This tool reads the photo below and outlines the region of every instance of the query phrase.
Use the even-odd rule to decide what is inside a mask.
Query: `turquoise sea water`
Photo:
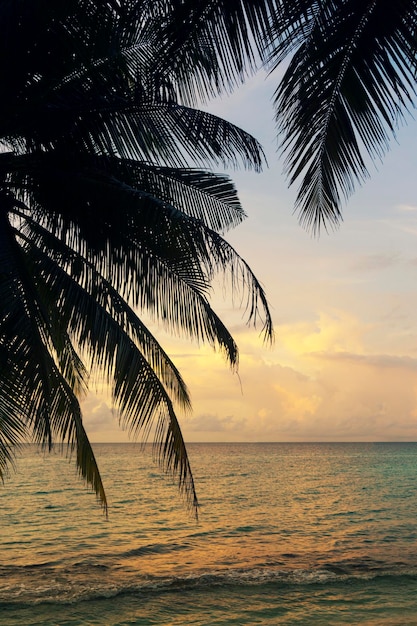
[[[127,444],[100,444],[95,447],[110,502],[109,521],[104,518],[93,497],[76,478],[73,467],[59,454],[46,455],[29,446],[18,462],[18,472],[0,488],[0,625],[41,625],[187,625],[316,624],[417,625],[417,443],[379,444],[189,444],[189,450],[201,504],[198,525],[177,497],[176,487],[153,466],[150,450]]]

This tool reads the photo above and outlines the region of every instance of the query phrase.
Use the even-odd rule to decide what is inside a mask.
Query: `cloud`
[[[281,331],[282,341],[275,351],[256,350],[251,339],[246,342],[245,335],[239,337],[242,348],[240,374],[242,383],[243,395],[227,384],[225,373],[218,375],[207,365],[204,393],[190,381],[196,411],[199,417],[193,426],[186,421],[183,425],[187,440],[198,440],[210,430],[210,440],[287,441],[339,441],[413,440],[417,438],[417,358],[404,354],[374,353],[371,348],[369,331],[376,329],[341,310],[318,315],[316,319],[285,326]]]
[[[81,403],[84,426],[91,441],[96,442],[108,441],[121,442],[129,441],[128,435],[119,425],[118,419],[106,395],[103,390],[101,393],[89,393],[85,399]]]
[[[363,256],[353,262],[350,268],[354,271],[362,271],[383,270],[389,267],[396,265],[400,260],[400,255],[397,253],[388,252],[383,253]]]
[[[85,416],[85,422],[90,432],[94,432],[106,428],[110,425],[113,427],[115,422],[115,417],[112,409],[107,402],[100,397],[90,393],[85,400],[81,402],[82,411]]]
[[[302,321],[295,324],[287,324],[282,326],[279,331],[280,344],[297,358],[316,352],[352,352],[359,353],[363,351],[366,336],[373,326],[360,320],[355,316],[345,311],[328,309],[328,311],[317,314],[314,319]]]
[[[397,211],[401,213],[417,213],[417,205],[403,204],[401,204],[396,206]]]
[[[387,334],[387,320],[367,322],[346,310],[328,309],[282,325],[277,330],[276,345],[271,349],[266,349],[253,329],[236,327],[236,339],[240,349],[239,375],[234,374],[221,354],[215,352],[208,346],[197,347],[185,341],[173,340],[165,346],[189,387],[193,408],[191,415],[178,414],[185,441],[336,441],[417,440],[417,359],[410,328],[405,332],[404,320],[399,321],[399,331],[391,329]],[[93,441],[128,440],[128,436],[119,429],[108,399],[91,395],[83,405],[87,429]]]
[[[246,420],[244,417],[236,418],[231,415],[220,417],[215,414],[200,414],[194,416],[189,420],[187,420],[186,425],[187,430],[191,432],[216,432],[220,433],[229,432],[242,432],[245,428]]]
[[[340,351],[342,352],[313,352],[309,354],[310,357],[330,361],[336,361],[346,363],[351,363],[360,364],[377,368],[404,369],[412,371],[417,371],[417,359],[407,356],[383,355],[370,355],[349,353]]]

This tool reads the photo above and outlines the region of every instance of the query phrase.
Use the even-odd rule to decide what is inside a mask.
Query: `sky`
[[[344,220],[337,230],[316,238],[302,228],[293,212],[296,188],[289,188],[282,172],[283,163],[276,151],[276,136],[271,99],[276,78],[259,74],[232,95],[209,103],[207,109],[252,133],[263,145],[270,166],[260,174],[244,171],[229,171],[249,218],[226,237],[248,263],[265,288],[274,320],[275,340],[273,347],[265,346],[257,330],[246,326],[243,311],[233,310],[230,301],[223,301],[220,290],[214,297],[215,309],[229,327],[240,348],[239,373],[233,373],[221,355],[214,353],[211,348],[172,338],[157,327],[152,328],[181,372],[189,388],[193,405],[193,412],[179,417],[186,442],[201,441],[417,441],[417,152],[415,146],[417,125],[412,119],[398,134],[383,162],[369,166],[371,179],[355,192],[343,209]],[[127,434],[120,429],[105,395],[91,392],[82,404],[86,429],[92,442],[129,441]]]

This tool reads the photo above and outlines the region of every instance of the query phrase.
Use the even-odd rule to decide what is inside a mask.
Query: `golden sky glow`
[[[270,169],[261,174],[231,171],[249,218],[227,237],[247,261],[266,288],[274,319],[276,339],[273,349],[264,346],[257,331],[246,327],[241,321],[241,314],[230,314],[230,303],[220,303],[216,310],[231,329],[240,348],[239,376],[232,373],[222,358],[205,346],[201,347],[163,335],[163,345],[179,368],[191,391],[194,412],[181,420],[185,439],[191,441],[350,441],[417,440],[417,206],[415,122],[399,133],[399,145],[395,144],[378,171],[373,172],[370,181],[355,193],[344,210],[344,221],[338,231],[314,239],[299,226],[292,210],[296,190],[288,190],[281,172],[282,166],[274,152],[275,141],[270,100],[272,85],[258,77],[234,97],[210,104],[211,110],[251,132],[260,139],[266,150]],[[93,442],[127,440],[112,416],[108,399],[91,394],[83,404],[86,426]]]

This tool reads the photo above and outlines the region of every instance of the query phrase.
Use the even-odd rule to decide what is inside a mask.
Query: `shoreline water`
[[[17,471],[0,493],[0,521],[3,530],[0,571],[0,624],[22,626],[57,624],[219,624],[417,624],[417,481],[417,444],[190,444],[190,452],[202,505],[199,524],[188,515],[174,487],[152,464],[150,451],[127,444],[102,444],[95,446],[110,499],[110,516],[107,522],[94,501],[94,496],[80,484],[67,460],[59,455],[46,456],[27,448]]]

